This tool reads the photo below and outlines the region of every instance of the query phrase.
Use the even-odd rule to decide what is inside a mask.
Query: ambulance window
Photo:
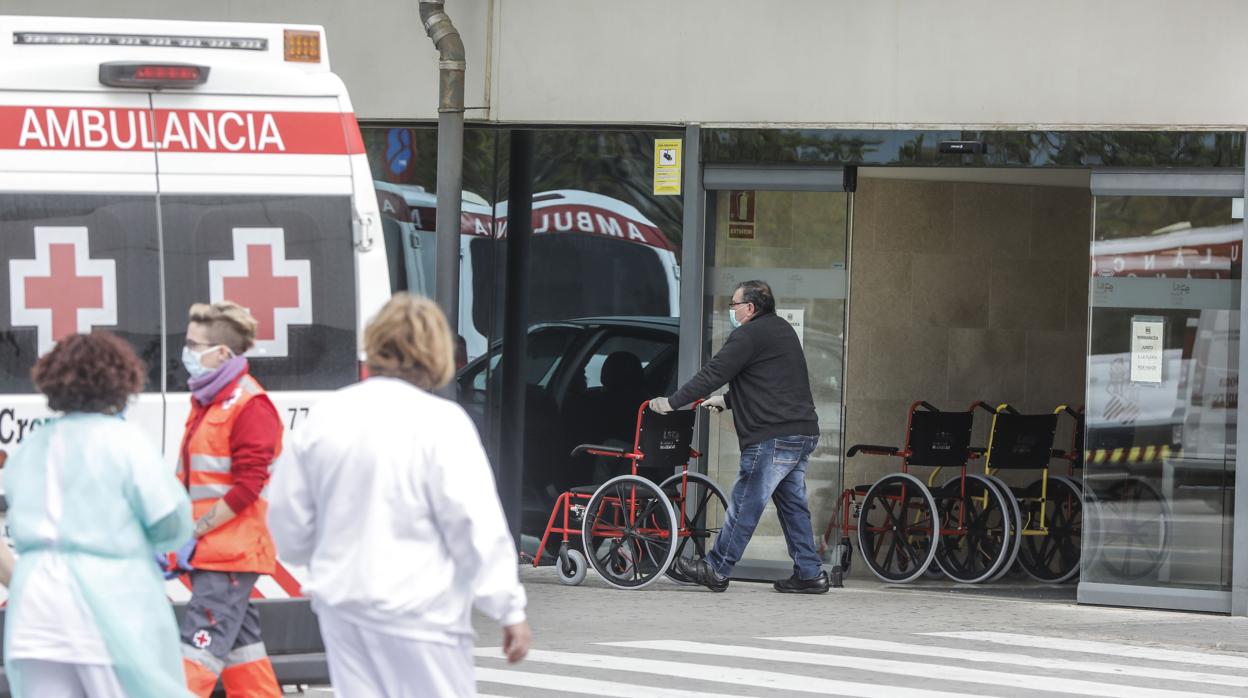
[[[257,346],[249,355],[252,372],[268,390],[320,390],[340,388],[357,380],[356,279],[349,196],[258,196],[183,195],[161,197],[166,263],[167,314],[171,349],[181,349],[190,304],[228,298],[250,309],[258,322]],[[167,374],[171,391],[183,390],[188,376],[172,350]]]
[[[57,339],[74,333],[107,330],[128,341],[149,368],[145,391],[160,391],[161,331],[156,208],[153,196],[81,194],[0,193],[0,249],[4,250],[5,263],[0,265],[0,393],[34,393],[30,372],[38,356],[51,349]]]

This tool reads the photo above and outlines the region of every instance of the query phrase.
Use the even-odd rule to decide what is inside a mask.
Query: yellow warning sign
[[[682,139],[656,139],[654,149],[653,195],[681,195]]]

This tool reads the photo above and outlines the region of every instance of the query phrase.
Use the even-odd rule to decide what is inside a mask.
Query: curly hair
[[[440,308],[429,299],[402,292],[392,297],[367,326],[364,339],[367,367],[371,375],[386,376],[403,379],[425,390],[430,390],[443,386],[452,378],[454,371],[454,350],[447,322]]]
[[[146,367],[128,344],[109,332],[97,331],[90,334],[76,334],[61,339],[52,350],[37,360],[31,375],[36,388],[47,396],[49,406],[53,411],[68,412],[88,412],[114,414],[124,409],[130,396],[139,393],[145,384]]]

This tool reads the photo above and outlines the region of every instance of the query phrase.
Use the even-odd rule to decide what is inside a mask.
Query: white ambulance
[[[29,379],[34,360],[66,335],[104,328],[128,340],[150,367],[146,389],[126,418],[142,424],[173,465],[190,402],[180,356],[187,308],[192,302],[231,299],[250,308],[259,322],[258,345],[250,356],[253,372],[269,390],[288,427],[296,429],[319,395],[358,380],[362,323],[389,298],[390,288],[378,209],[359,129],[343,82],[330,71],[323,28],[315,26],[0,16],[0,451],[9,452],[51,415]],[[285,572],[258,584],[261,595],[282,598],[298,595],[297,579]],[[186,591],[172,584],[170,595],[186,598]]]
[[[531,256],[535,271],[529,283],[529,312],[531,324],[581,317],[645,316],[678,317],[680,265],[675,246],[655,223],[629,202],[584,190],[560,189],[533,194]],[[459,329],[469,361],[486,353],[490,339],[502,336],[502,314],[491,302],[505,273],[505,247],[494,243],[507,239],[508,213],[506,200],[493,206],[481,196],[465,190],[461,205]],[[391,278],[396,288],[432,295],[434,278],[436,195],[419,186],[396,184],[378,180],[374,182],[382,218]]]

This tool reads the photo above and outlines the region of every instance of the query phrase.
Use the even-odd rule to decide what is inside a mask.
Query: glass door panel
[[[847,290],[848,223],[851,194],[840,191],[789,191],[762,188],[709,190],[707,203],[708,237],[707,295],[704,301],[709,357],[721,348],[731,330],[727,308],[737,283],[758,278],[772,285],[778,314],[793,323],[803,344],[820,426],[820,440],[808,466],[806,479],[814,529],[827,522],[841,485],[842,388],[844,369]],[[740,577],[784,575],[791,564],[774,506],[769,504],[735,574]],[[707,456],[708,472],[726,492],[731,492],[739,467],[740,450],[730,411],[710,417]]]
[[[1242,221],[1232,196],[1185,195],[1181,186],[1174,193],[1111,191],[1096,195],[1092,252],[1085,459],[1085,499],[1080,601],[1229,611],[1238,378],[1240,282],[1242,271]]]

